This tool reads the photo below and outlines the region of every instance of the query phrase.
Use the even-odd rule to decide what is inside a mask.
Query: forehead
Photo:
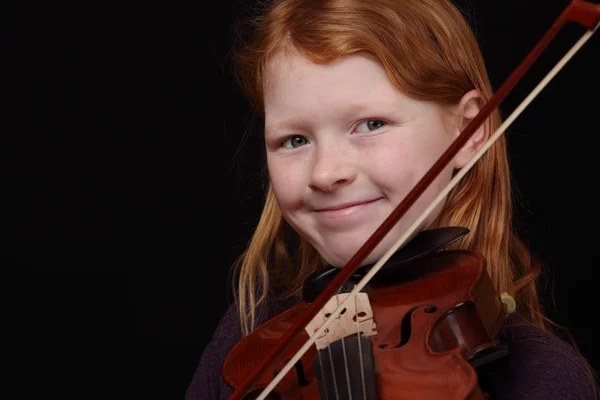
[[[316,64],[297,54],[285,52],[272,59],[267,68],[263,87],[265,119],[267,126],[279,125],[281,119],[315,120],[332,118],[335,113],[370,107],[397,107],[399,102],[407,100],[395,87],[390,80],[384,68],[375,60],[359,55],[345,57],[329,64]]]
[[[382,65],[372,58],[361,55],[346,56],[328,64],[319,64],[313,63],[303,56],[294,51],[280,51],[267,63],[263,85],[264,97],[275,96],[286,91],[303,92],[310,92],[315,96],[330,94],[330,89],[335,89],[335,93],[357,91],[367,94],[375,91],[379,94],[395,95],[399,93],[393,85]]]
[[[422,113],[439,112],[438,107],[435,103],[409,98],[394,86],[383,66],[372,58],[361,55],[346,56],[330,64],[316,64],[294,52],[282,52],[272,59],[265,72],[265,80],[263,84],[265,121],[266,133],[286,127],[295,127],[306,128],[311,124],[336,123],[342,124],[353,118],[367,116],[362,114],[396,114],[401,113],[405,119]]]

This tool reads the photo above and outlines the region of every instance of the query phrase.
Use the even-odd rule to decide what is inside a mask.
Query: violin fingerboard
[[[360,399],[373,400],[377,399],[373,356],[371,340],[367,337],[355,335],[351,335],[332,343],[324,349],[319,351],[317,357],[313,360],[313,365],[321,399]]]

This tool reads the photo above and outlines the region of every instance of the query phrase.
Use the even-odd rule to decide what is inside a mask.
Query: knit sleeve
[[[222,318],[210,341],[205,348],[203,352],[198,366],[187,389],[185,396],[185,400],[211,400],[226,399],[231,392],[231,388],[225,383],[221,376],[221,366],[225,358],[231,349],[242,337],[237,307],[233,303],[228,309]]]
[[[592,381],[586,372],[586,368],[583,361],[572,348],[562,343],[558,344],[539,341],[541,342],[527,344],[526,354],[537,354],[537,356],[532,356],[527,359],[516,356],[512,362],[515,374],[511,377],[513,382],[512,388],[516,390],[512,393],[524,399],[538,399],[542,400],[553,399],[596,400]]]
[[[551,334],[542,331],[526,323],[520,322],[508,326],[504,331],[511,348],[510,355],[503,360],[490,367],[485,374],[485,379],[489,380],[493,388],[491,398],[497,400],[509,399],[544,400],[554,399],[577,400],[596,400],[595,383],[583,357],[567,342]]]

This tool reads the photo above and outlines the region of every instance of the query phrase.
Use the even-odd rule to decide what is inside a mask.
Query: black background
[[[1,353],[0,396],[5,398],[182,399],[203,349],[231,299],[227,277],[231,262],[241,252],[257,220],[262,198],[260,175],[260,140],[251,137],[242,147],[242,137],[250,118],[250,109],[230,76],[227,64],[233,18],[245,16],[252,2],[215,2],[183,1],[160,4],[126,2],[58,3],[2,2],[0,6],[0,66],[5,172],[5,250],[0,282]],[[595,35],[510,128],[508,135],[518,199],[515,223],[523,237],[549,265],[544,300],[552,318],[569,328],[592,365],[600,367],[600,355],[595,348],[596,274],[596,153],[599,38]],[[496,90],[568,4],[568,0],[489,1],[461,1],[476,31]],[[500,108],[507,116],[584,32],[583,27],[568,25]]]

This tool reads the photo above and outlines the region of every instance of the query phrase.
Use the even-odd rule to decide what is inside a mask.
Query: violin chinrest
[[[444,227],[428,230],[423,230],[418,234],[409,242],[388,259],[379,272],[387,275],[403,269],[409,264],[443,248],[453,243],[469,233],[469,229],[462,227]],[[303,285],[302,294],[304,302],[309,303],[313,302],[318,296],[336,276],[340,269],[333,267],[329,267],[316,271],[310,275]],[[345,293],[351,291],[353,286],[369,271],[373,264],[360,267],[350,278],[338,292]]]

